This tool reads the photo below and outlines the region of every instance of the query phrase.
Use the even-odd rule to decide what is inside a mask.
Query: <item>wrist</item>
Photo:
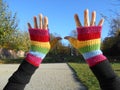
[[[101,50],[96,50],[92,51],[85,53],[82,54],[85,60],[87,60],[98,55],[101,55],[102,54]]]
[[[83,56],[90,67],[92,67],[103,61],[107,59],[103,54],[101,50],[98,50],[94,51],[83,54]]]
[[[97,50],[95,51],[90,52],[83,54],[82,54],[85,60],[90,67],[92,67],[100,63],[101,62],[106,61],[104,60],[108,60],[107,59],[103,54],[101,50]]]
[[[41,65],[42,59],[43,58],[37,57],[35,56],[29,53],[28,53],[26,57],[25,58],[26,61],[32,65],[36,67],[39,67],[40,63]]]

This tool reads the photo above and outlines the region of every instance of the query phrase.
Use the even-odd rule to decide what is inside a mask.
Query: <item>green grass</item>
[[[83,84],[87,86],[89,90],[100,90],[99,85],[97,80],[89,68],[87,64],[83,63],[67,63],[71,66],[69,67],[73,67],[71,68],[73,69],[80,80],[80,82],[81,80]],[[120,76],[120,64],[118,63],[113,63],[111,64],[115,72]]]
[[[117,73],[119,77],[120,75],[120,63],[112,63],[112,66],[116,74]]]

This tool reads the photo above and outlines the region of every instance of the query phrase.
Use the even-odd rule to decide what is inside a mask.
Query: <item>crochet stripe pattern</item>
[[[78,35],[78,39],[79,41],[76,47],[81,53],[85,59],[86,61],[89,65],[91,67],[102,61],[104,61],[106,58],[102,53],[100,49],[100,43],[101,45],[100,40],[102,27],[100,26],[92,26],[88,27],[85,27],[77,28]]]
[[[27,55],[25,59],[27,60],[25,61],[27,61],[33,65],[37,67],[38,67],[40,63],[41,63],[43,59],[49,51],[50,49],[49,37],[49,33],[48,30],[34,29],[29,29],[30,36],[31,42],[31,46],[30,51]]]

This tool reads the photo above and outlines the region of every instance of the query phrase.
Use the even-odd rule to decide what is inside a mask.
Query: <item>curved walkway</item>
[[[41,64],[41,66],[37,69],[35,73],[32,77],[29,84],[26,86],[25,90],[86,90],[86,89],[79,81],[74,78],[76,78],[73,71],[72,71],[66,63],[56,63],[54,64]],[[17,68],[20,65],[18,64],[0,64],[0,90],[2,90],[5,85],[6,84],[8,79]]]

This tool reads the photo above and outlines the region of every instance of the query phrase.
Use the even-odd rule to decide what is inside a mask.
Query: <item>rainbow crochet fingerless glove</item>
[[[34,29],[29,29],[29,31],[31,42],[31,47],[30,51],[27,55],[25,59],[26,61],[35,66],[38,67],[48,52],[49,52],[50,48],[49,38],[50,38],[48,30]]]
[[[88,27],[83,27],[77,28],[77,31],[78,35],[77,40],[73,38],[70,38],[68,39],[73,46],[77,49],[78,49],[78,50],[83,56],[86,61],[89,65],[91,67],[107,59],[106,58],[104,55],[103,56],[101,49],[100,51],[100,47],[101,41],[100,43],[101,39],[101,33],[102,27],[100,26],[92,26]]]

